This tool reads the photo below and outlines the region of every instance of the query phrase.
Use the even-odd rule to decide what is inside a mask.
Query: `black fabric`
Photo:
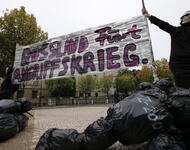
[[[0,116],[0,141],[3,141],[8,139],[12,137],[17,134],[18,131],[19,133],[19,128],[16,120],[13,114],[3,113],[1,113]]]
[[[12,84],[12,71],[13,71],[12,67],[9,67],[7,71],[7,72],[6,76],[1,85],[0,90],[0,100],[3,99],[11,99],[13,95],[14,92],[18,90],[19,86],[18,84]]]
[[[183,134],[184,142],[186,146],[187,150],[190,150],[190,129],[189,131],[185,131]]]
[[[171,37],[171,43],[170,62],[169,61],[170,68],[171,70],[174,75],[174,76],[176,83],[177,86],[183,87],[185,88],[190,87],[190,60],[189,62],[190,56],[190,24],[177,27],[173,26],[166,22],[161,20],[154,16],[151,16],[149,19],[151,22],[152,23],[156,25],[163,30],[169,33]]]
[[[77,130],[73,129],[61,129],[51,128],[53,129],[48,129],[41,137],[36,146],[35,150],[84,150],[82,149],[81,148],[81,143],[83,136],[78,133]]]
[[[84,146],[84,150],[104,150],[111,146],[111,145],[117,141],[115,137],[113,136],[112,132],[112,128],[113,124],[112,121],[105,120],[104,118],[101,118],[95,121],[91,124],[85,129],[84,134],[85,135],[83,139]]]
[[[189,65],[190,60],[188,63],[172,62],[170,62],[170,68],[174,76],[176,85],[177,86],[185,88],[190,88],[190,63]]]
[[[153,137],[157,134],[161,132],[166,131],[172,123],[173,118],[169,112],[164,109],[161,105],[161,101],[164,101],[167,96],[165,95],[163,91],[159,90],[159,88],[155,87],[152,88],[144,91],[140,91],[135,93],[109,108],[107,114],[106,119],[108,120],[112,120],[113,122],[113,132],[114,134],[121,143],[125,145],[136,144],[143,142]]]

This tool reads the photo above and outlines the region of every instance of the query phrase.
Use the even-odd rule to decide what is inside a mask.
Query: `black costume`
[[[11,77],[12,79],[12,71],[13,71],[12,67],[9,67],[7,71],[6,76],[4,80],[1,85],[0,90],[0,100],[3,99],[11,99],[14,93],[15,92],[19,89],[19,85],[17,84],[12,84]]]
[[[182,24],[181,26],[177,27],[170,25],[170,24],[159,19],[154,16],[150,16],[149,18],[150,22],[156,25],[161,29],[169,33],[171,37],[171,51],[169,65],[171,70],[173,74],[175,79],[176,85],[177,86],[185,88],[190,88],[190,23],[188,24]]]

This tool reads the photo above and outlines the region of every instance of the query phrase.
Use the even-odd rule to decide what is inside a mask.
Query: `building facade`
[[[95,90],[93,92],[89,93],[87,98],[81,93],[76,88],[76,93],[75,97],[51,97],[51,95],[44,80],[40,80],[42,81],[25,82],[21,84],[19,89],[14,95],[14,99],[20,98],[21,97],[25,97],[31,100],[34,106],[39,106],[58,105],[65,105],[82,104],[86,104],[105,103],[113,103],[113,97],[111,96],[109,97],[109,101],[105,93]],[[113,95],[113,89],[111,89],[111,94],[109,95]]]

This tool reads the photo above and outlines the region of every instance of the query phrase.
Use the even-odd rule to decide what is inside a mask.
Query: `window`
[[[38,95],[38,91],[32,91],[32,98],[37,98]]]
[[[79,97],[83,97],[83,93],[79,93]]]

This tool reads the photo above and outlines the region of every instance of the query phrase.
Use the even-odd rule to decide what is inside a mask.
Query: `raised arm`
[[[176,27],[169,24],[169,23],[159,19],[158,18],[154,16],[149,14],[147,10],[143,8],[142,11],[142,15],[143,15],[150,20],[150,22],[156,25],[161,29],[169,33],[171,33],[175,32],[175,29]]]

